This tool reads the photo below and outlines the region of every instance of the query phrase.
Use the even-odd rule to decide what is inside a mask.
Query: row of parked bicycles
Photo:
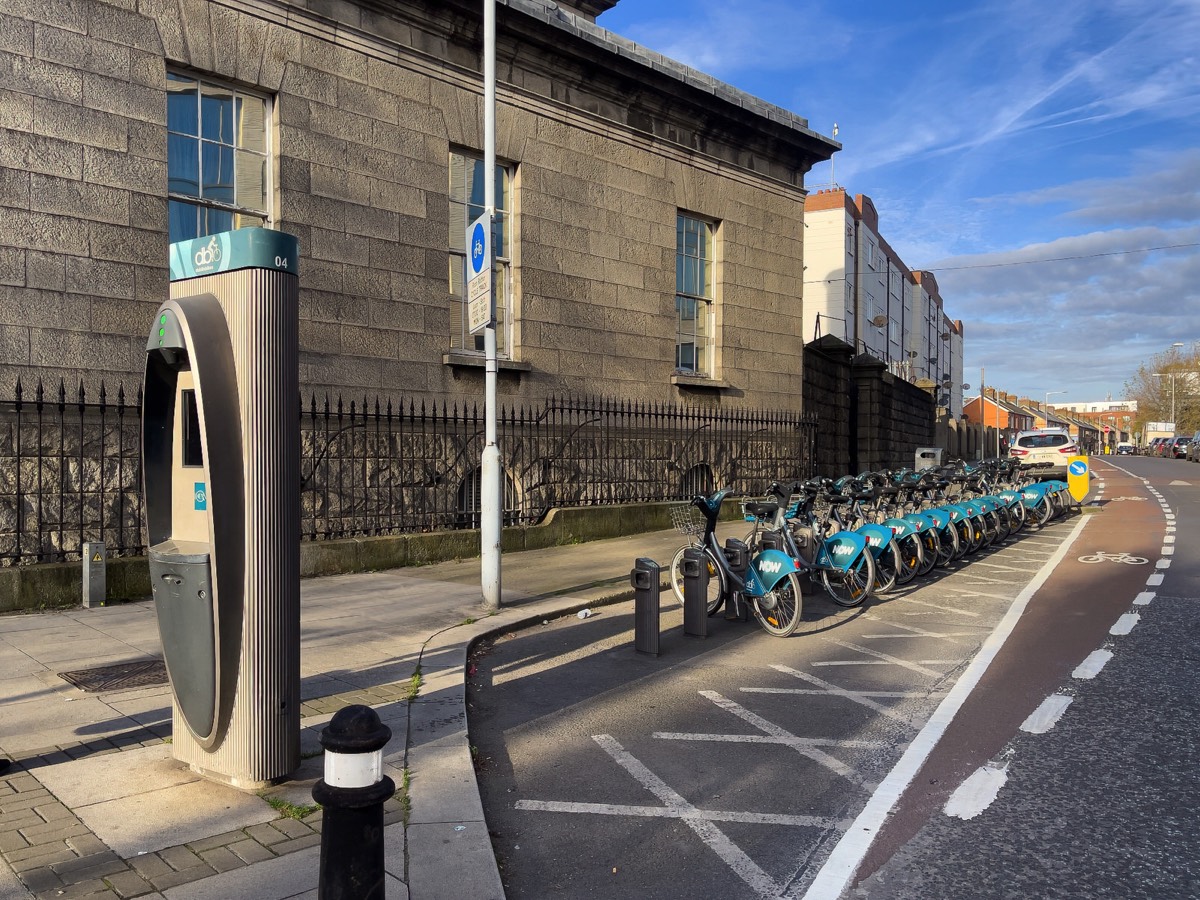
[[[1039,479],[1038,472],[1051,464],[1022,464],[1013,458],[994,458],[971,465],[957,459],[949,466],[865,473],[838,479],[816,478],[790,484],[772,483],[765,499],[743,500],[744,519],[752,525],[742,541],[731,537],[722,547],[715,535],[727,489],[672,508],[673,524],[691,540],[676,553],[671,565],[671,585],[680,603],[684,602],[686,557],[702,556],[706,610],[711,616],[725,605],[737,616],[746,606],[766,632],[783,638],[794,633],[802,618],[802,576],[821,586],[835,604],[852,609],[872,596],[884,594],[1031,527],[1039,527],[1078,508],[1065,481]]]

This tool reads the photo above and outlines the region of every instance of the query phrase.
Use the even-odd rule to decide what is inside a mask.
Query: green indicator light
[[[161,324],[165,325],[167,321],[167,316],[165,313],[161,315],[160,320],[160,324]]]
[[[161,328],[157,331],[160,338],[161,338],[165,336],[165,328]]]

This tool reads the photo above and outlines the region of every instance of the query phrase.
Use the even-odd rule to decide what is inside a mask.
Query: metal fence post
[[[707,556],[704,550],[694,547],[690,547],[685,550],[682,565],[684,585],[684,631],[686,635],[704,638],[707,634],[707,597],[709,578]]]
[[[638,558],[631,572],[631,583],[635,591],[635,647],[636,651],[658,656],[660,651],[659,613],[660,599],[660,568],[654,560],[646,558]]]

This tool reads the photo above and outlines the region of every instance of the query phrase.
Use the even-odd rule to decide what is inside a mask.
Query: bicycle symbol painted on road
[[[1114,553],[1110,553],[1102,551],[1095,552],[1097,553],[1081,556],[1077,560],[1084,563],[1098,563],[1107,561],[1132,565],[1143,565],[1148,563],[1148,559],[1141,557],[1131,555],[1126,552]]]

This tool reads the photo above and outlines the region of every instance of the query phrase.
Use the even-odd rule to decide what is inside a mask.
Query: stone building
[[[482,349],[463,328],[463,232],[482,204],[481,3],[463,0],[18,0],[0,9],[0,397],[9,396],[16,381],[139,383],[149,322],[168,289],[168,241],[245,225],[279,228],[300,240],[301,386],[307,390],[461,399],[482,397]],[[802,402],[804,173],[839,147],[803,120],[612,34],[594,24],[613,0],[497,0],[498,285],[502,399],[533,400],[560,393],[588,393],[624,399],[763,406],[799,411]]]

